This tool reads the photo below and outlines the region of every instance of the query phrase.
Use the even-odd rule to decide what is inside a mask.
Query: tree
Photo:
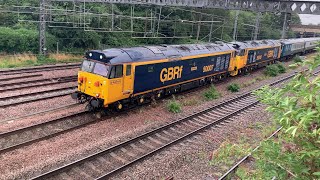
[[[234,11],[229,11],[221,9],[178,8],[170,7],[162,7],[162,20],[158,29],[157,23],[160,7],[152,6],[135,6],[134,11],[134,16],[138,18],[133,19],[133,28],[136,33],[131,33],[131,19],[122,17],[130,17],[131,13],[131,5],[119,4],[95,3],[79,3],[75,6],[70,2],[55,2],[51,4],[52,14],[49,18],[47,32],[53,41],[53,44],[49,38],[47,47],[49,52],[55,52],[57,40],[59,44],[60,51],[71,52],[83,52],[88,49],[98,49],[100,44],[106,45],[110,47],[123,47],[154,44],[170,44],[199,43],[196,41],[198,24],[200,27],[199,40],[204,42],[208,42],[210,30],[212,33],[212,42],[217,40],[230,41],[232,40],[234,18]],[[20,29],[33,31],[33,33],[29,32],[30,36],[23,36],[20,38],[26,38],[33,37],[33,41],[30,47],[24,45],[14,49],[10,48],[0,49],[10,53],[31,51],[36,54],[38,50],[38,38],[35,34],[38,30],[38,25],[39,15],[36,13],[12,13],[0,12],[0,27],[7,27],[16,30]],[[259,39],[276,39],[280,37],[280,32],[282,28],[281,15],[276,15],[272,13],[264,13],[261,18]],[[252,12],[242,11],[239,16],[238,31],[238,40],[243,41],[251,39],[254,28],[244,24],[249,24],[254,25],[256,13]],[[12,9],[12,6],[24,6],[39,7],[39,0],[3,0],[2,9]],[[11,43],[3,32],[0,38],[6,40],[0,44],[7,44],[11,47]],[[135,37],[148,37],[155,36],[151,32],[158,33],[160,37],[170,37],[168,38],[132,38]],[[151,17],[151,14],[155,17],[152,23],[140,17]],[[115,29],[123,32],[104,32],[112,29],[112,23]],[[78,13],[83,11],[84,7],[89,14]],[[17,39],[25,42],[30,39]],[[200,16],[199,12],[208,14]],[[169,38],[178,35],[180,38]],[[115,15],[111,17],[112,9]],[[27,7],[26,12],[31,11]],[[296,16],[297,21],[299,20],[299,16]],[[112,21],[112,17],[114,17],[114,24]],[[200,24],[196,21],[203,21]],[[152,14],[150,10],[153,10]]]

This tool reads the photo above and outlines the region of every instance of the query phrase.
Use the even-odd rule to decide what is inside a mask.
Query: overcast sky
[[[306,25],[311,24],[317,25],[320,24],[320,15],[313,15],[305,14],[301,14],[299,15],[302,22],[302,24]],[[310,1],[308,2],[312,1],[319,2],[319,0],[300,0],[303,1]]]
[[[301,14],[299,15],[303,25],[307,25],[311,24],[316,25],[320,24],[320,15],[315,15],[305,14]]]

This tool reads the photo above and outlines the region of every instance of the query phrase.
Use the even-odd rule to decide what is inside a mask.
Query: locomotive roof
[[[305,42],[305,38],[296,38],[294,39],[285,39],[281,40],[281,43],[284,44],[301,43],[304,43]]]
[[[279,46],[282,44],[288,44],[308,41],[312,40],[316,41],[320,41],[320,38],[300,38],[296,39],[269,40],[249,41],[239,42],[225,43],[219,42],[215,43],[195,44],[171,45],[145,46],[140,47],[124,48],[114,48],[103,50],[97,50],[89,51],[85,54],[86,58],[95,60],[111,64],[126,63],[130,62],[149,61],[163,59],[174,59],[187,56],[192,56],[196,55],[216,53],[249,48],[254,48],[266,46]]]
[[[316,37],[312,38],[303,38],[287,39],[282,39],[281,42],[283,44],[287,44],[298,43],[302,43],[306,41],[320,41],[320,38]]]
[[[98,50],[90,51],[86,53],[86,58],[96,60],[106,63],[114,64],[121,63],[134,62],[155,60],[164,59],[173,59],[181,57],[206,54],[229,51],[236,50],[232,46],[232,44],[222,43],[217,44],[213,43],[208,43],[204,44],[194,44],[172,45],[150,46],[137,47],[127,48],[115,48],[103,50],[102,51]]]
[[[238,42],[234,42],[232,43],[236,45],[239,46],[239,49],[252,48],[256,47],[271,46],[279,46],[281,45],[279,41],[277,40],[260,40],[256,41],[248,41],[240,42],[236,41]]]
[[[314,37],[312,38],[301,38],[304,39],[306,41],[320,41],[320,38],[318,37]]]

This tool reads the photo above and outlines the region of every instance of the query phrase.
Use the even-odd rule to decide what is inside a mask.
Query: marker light
[[[83,82],[84,78],[81,76],[77,79],[82,83]]]
[[[98,81],[97,80],[94,84],[94,86],[99,87],[100,86],[100,82]]]

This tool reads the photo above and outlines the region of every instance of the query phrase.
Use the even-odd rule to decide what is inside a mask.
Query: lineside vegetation
[[[286,69],[284,65],[280,63],[278,64],[276,64],[268,65],[264,71],[264,74],[271,77],[275,77],[276,76],[280,73],[285,73],[286,71]]]
[[[177,113],[181,112],[181,103],[175,99],[174,95],[172,99],[173,100],[169,100],[167,106],[168,111],[172,112],[173,113]]]
[[[308,71],[298,73],[292,80],[282,88],[271,89],[270,87],[265,87],[255,92],[261,102],[267,105],[267,111],[271,113],[275,122],[283,127],[277,138],[263,142],[260,147],[253,155],[256,160],[256,165],[255,170],[242,173],[244,179],[272,179],[274,176],[277,179],[320,179],[320,92],[320,76],[315,77],[312,73],[320,64],[320,52],[318,47],[318,53],[316,57],[312,59],[297,63],[291,66],[303,66],[308,67]]]
[[[233,84],[228,85],[227,89],[232,92],[239,92],[240,88],[241,87],[237,84],[235,83],[231,83]]]
[[[210,100],[217,99],[220,97],[220,93],[216,90],[215,86],[212,85],[209,89],[204,92],[203,95],[206,100]]]

